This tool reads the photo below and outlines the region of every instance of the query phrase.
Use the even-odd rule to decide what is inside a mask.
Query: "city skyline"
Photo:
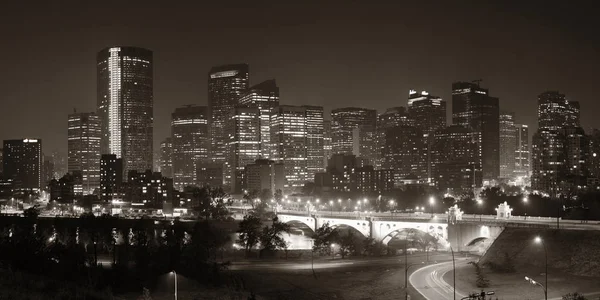
[[[535,5],[526,5],[517,11],[499,4],[487,4],[474,8],[467,4],[447,5],[388,5],[390,12],[384,13],[386,7],[360,7],[350,4],[335,11],[333,5],[325,5],[316,13],[310,3],[299,10],[307,13],[304,18],[289,17],[289,10],[281,6],[274,6],[264,13],[274,16],[272,20],[247,22],[247,17],[221,25],[212,25],[216,17],[207,16],[201,21],[193,21],[184,9],[169,12],[180,20],[172,25],[163,24],[159,8],[150,4],[142,9],[151,16],[148,26],[132,25],[141,24],[139,15],[123,18],[136,5],[128,4],[104,26],[92,26],[105,9],[91,10],[74,16],[69,15],[70,8],[36,6],[26,17],[20,3],[6,9],[14,13],[3,18],[8,23],[7,41],[12,47],[2,49],[2,57],[10,57],[7,67],[16,70],[9,75],[3,75],[0,82],[6,93],[2,105],[9,111],[15,112],[0,121],[0,139],[10,139],[37,135],[46,142],[44,151],[47,155],[56,149],[66,153],[64,119],[75,107],[79,111],[95,111],[95,74],[94,55],[102,48],[115,45],[133,45],[153,50],[155,58],[155,117],[154,148],[170,134],[170,112],[184,104],[207,105],[206,72],[213,66],[230,63],[248,63],[252,71],[250,86],[275,77],[281,90],[281,103],[287,105],[323,105],[326,113],[335,108],[352,106],[376,109],[381,112],[388,108],[405,104],[405,96],[410,89],[427,90],[449,102],[452,81],[483,79],[483,85],[499,98],[501,109],[516,111],[516,123],[529,125],[532,133],[536,130],[536,96],[547,90],[559,90],[588,109],[581,112],[584,128],[600,125],[592,116],[594,108],[593,71],[599,62],[594,53],[598,46],[598,37],[588,34],[594,19],[581,17],[582,12],[570,14],[558,21],[553,16],[562,11],[574,11],[568,6],[546,5],[540,12]],[[418,25],[419,12],[450,20],[469,15],[470,21],[461,20],[443,29],[439,23]],[[170,26],[188,24],[191,32],[208,33],[207,38],[179,41]],[[241,6],[231,10],[233,15],[243,16],[257,8]],[[375,11],[380,12],[382,18],[361,18],[360,26],[350,20]],[[13,128],[9,125],[29,118],[46,121]],[[489,19],[484,29],[471,28],[466,25],[482,18]],[[201,45],[205,39],[219,41],[214,50],[207,50]],[[31,50],[47,47],[48,54],[31,59]],[[390,13],[401,9],[415,12],[398,19]],[[220,12],[227,8],[212,3],[205,11]],[[502,43],[511,39],[522,41],[517,48]],[[65,57],[61,49],[74,47],[78,50]],[[563,47],[576,52],[577,56],[566,56]],[[405,47],[407,41],[420,41],[413,47]],[[472,35],[482,37],[471,42],[465,38]],[[267,52],[263,46],[266,41],[271,45]],[[462,30],[459,36],[451,34],[454,30]],[[37,89],[27,89],[26,85],[35,85]],[[37,72],[29,72],[35,63]],[[505,18],[515,24],[506,25]],[[232,33],[234,38],[222,39]],[[397,37],[390,41],[389,33]]]

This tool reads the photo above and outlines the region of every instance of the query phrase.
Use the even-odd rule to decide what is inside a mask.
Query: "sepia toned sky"
[[[600,127],[598,91],[600,59],[600,23],[594,14],[593,2],[574,1],[229,1],[3,1],[0,5],[0,139],[42,137],[46,154],[55,149],[66,152],[67,114],[73,111],[94,111],[96,107],[96,53],[106,46],[127,45],[144,47],[154,51],[155,147],[170,134],[170,113],[178,106],[186,104],[207,105],[207,71],[214,65],[245,62],[249,64],[251,85],[275,77],[280,88],[282,103],[323,105],[327,109],[346,106],[374,108],[381,111],[393,106],[406,105],[409,89],[426,90],[449,101],[452,81],[483,79],[482,86],[490,89],[490,94],[500,98],[501,109],[516,112],[518,122],[535,127],[537,95],[546,90],[558,90],[582,104],[582,125]]]

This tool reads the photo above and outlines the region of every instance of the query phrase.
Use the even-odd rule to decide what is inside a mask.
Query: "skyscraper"
[[[383,150],[383,169],[393,169],[395,182],[399,185],[403,180],[416,179],[424,181],[427,177],[426,159],[423,150],[426,144],[422,131],[414,126],[405,126],[398,126],[387,129],[385,133],[385,142]]]
[[[247,107],[258,108],[260,112],[260,129],[261,151],[261,158],[269,159],[272,156],[273,148],[270,138],[270,124],[273,117],[279,104],[279,90],[274,79],[272,80],[268,80],[252,87],[239,98],[239,104]]]
[[[482,179],[481,176],[481,155],[479,151],[479,132],[472,132],[463,126],[457,125],[453,125],[443,129],[437,130],[434,134],[434,141],[432,145],[432,163],[433,183],[441,190],[455,192],[457,193],[462,192],[469,191],[474,187],[480,187]]]
[[[173,175],[174,188],[178,190],[182,191],[184,187],[196,184],[196,170],[198,164],[204,164],[208,162],[208,151],[210,144],[208,133],[208,114],[207,107],[203,106],[190,106],[176,108],[172,115],[171,127],[172,135],[172,153]]]
[[[323,148],[324,152],[323,157],[323,168],[327,168],[328,161],[332,154],[332,142],[331,121],[329,120],[324,120],[323,123]]]
[[[312,181],[315,174],[322,171],[323,151],[323,108],[315,106],[298,106],[282,105],[279,108],[272,124],[272,140],[275,146],[275,150],[273,160],[284,164],[284,169],[285,179],[284,188],[288,191],[293,191],[303,186],[306,181]]]
[[[411,119],[414,120],[415,126],[422,132],[424,141],[424,146],[423,150],[426,168],[426,180],[431,182],[432,178],[431,163],[432,159],[430,150],[433,142],[433,135],[436,130],[445,128],[447,123],[446,118],[446,102],[440,97],[432,95],[426,91],[419,93],[414,90],[410,90],[408,100],[408,112]]]
[[[169,178],[173,178],[173,172],[172,149],[173,145],[172,142],[172,138],[169,137],[162,141],[160,147],[160,171],[162,175]]]
[[[367,159],[371,165],[377,161],[377,139],[376,135],[377,115],[376,110],[352,107],[347,108],[341,108],[332,110],[331,114],[332,120],[332,150],[334,154],[353,154]]]
[[[26,138],[17,140],[4,140],[3,151],[3,169],[5,178],[13,180],[14,188],[26,191],[38,191],[42,186],[42,168],[43,164],[42,145],[42,141],[39,139]]]
[[[513,177],[514,175],[516,147],[516,136],[517,134],[514,119],[514,113],[510,112],[502,112],[499,117],[500,127],[500,178],[508,179]]]
[[[583,131],[580,127],[579,112],[579,102],[567,100],[565,96],[557,91],[550,91],[539,94],[538,99],[538,130],[532,137],[531,174],[531,185],[532,189],[549,195],[554,198],[561,189],[584,185],[583,181],[587,171],[576,168],[585,165],[586,154],[588,150],[586,145],[587,141]]]
[[[404,107],[393,107],[388,109],[383,113],[378,115],[377,120],[377,141],[376,139],[377,151],[376,149],[377,158],[373,165],[378,169],[382,168],[385,162],[384,161],[386,153],[384,153],[386,144],[386,132],[390,129],[395,128],[401,126],[414,126],[414,120],[410,118],[407,109]]]
[[[225,130],[226,122],[229,118],[228,115],[238,103],[240,96],[249,88],[249,66],[246,64],[237,64],[233,65],[224,65],[211,68],[208,74],[208,107],[210,116],[209,121],[209,130],[211,141],[210,157],[214,162],[223,163],[226,161],[226,146],[228,138]]]
[[[120,199],[122,195],[121,187],[123,182],[123,168],[122,159],[117,157],[115,154],[104,154],[101,156],[100,169],[100,197],[102,200],[109,201],[115,199]]]
[[[3,172],[3,148],[0,148],[0,180],[1,180]]]
[[[68,173],[79,171],[81,174],[83,193],[88,194],[93,193],[95,189],[100,187],[100,160],[101,156],[100,149],[100,142],[102,137],[101,130],[101,123],[100,119],[96,113],[74,113],[68,115]]]
[[[516,136],[515,159],[515,171],[514,169],[515,176],[523,176],[528,177],[530,173],[530,158],[529,139],[528,126],[523,124],[516,124]]]
[[[131,170],[140,170],[153,169],[153,54],[151,50],[135,47],[110,47],[100,51],[97,56],[97,99],[98,111],[102,124],[101,154],[114,154],[123,159],[124,172]]]
[[[226,131],[228,138],[226,151],[228,158],[225,167],[225,185],[229,187],[233,193],[237,193],[241,192],[244,182],[244,169],[247,164],[254,163],[256,159],[259,159],[261,154],[260,125],[260,111],[258,108],[236,107],[228,115],[229,117],[226,123]]]
[[[480,87],[478,81],[474,82],[457,82],[452,84],[452,110],[453,124],[462,126],[474,133],[479,133],[479,139],[478,143],[481,154],[482,175],[484,180],[496,180],[499,176],[499,145],[500,141],[499,136],[499,102],[498,98],[489,96],[489,90]]]

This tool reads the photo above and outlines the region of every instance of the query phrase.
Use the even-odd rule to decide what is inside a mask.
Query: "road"
[[[443,278],[444,274],[450,271],[451,272],[453,268],[452,261],[446,262],[426,266],[415,271],[409,276],[409,282],[426,300],[438,300],[447,299],[451,300],[466,297],[466,295],[456,290],[456,298],[454,298],[452,285],[444,281]],[[460,265],[466,264],[468,260],[464,259],[457,259],[456,262],[457,267]]]

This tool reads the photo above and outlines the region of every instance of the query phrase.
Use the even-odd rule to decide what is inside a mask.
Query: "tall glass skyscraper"
[[[260,129],[261,151],[261,158],[268,159],[273,155],[273,146],[270,139],[270,128],[271,120],[274,116],[277,108],[279,105],[279,89],[276,84],[275,80],[268,80],[252,87],[240,97],[239,102],[242,106],[254,108],[258,108],[260,113]]]
[[[529,138],[528,125],[522,124],[516,124],[516,130],[515,163],[515,168],[514,172],[515,176],[529,176],[530,172],[530,157]]]
[[[228,138],[225,129],[227,120],[229,119],[229,114],[239,103],[240,96],[249,88],[249,66],[246,64],[229,65],[219,66],[211,68],[208,74],[208,107],[210,116],[209,119],[209,132],[211,140],[210,158],[216,163],[224,163],[226,160],[226,146]]]
[[[172,132],[172,152],[173,174],[174,188],[181,191],[185,186],[194,185],[196,182],[196,171],[198,164],[204,164],[208,162],[208,150],[210,143],[208,135],[208,114],[206,106],[190,106],[177,108],[172,114],[171,128]]]
[[[254,163],[259,158],[261,153],[260,124],[260,111],[258,108],[236,107],[228,115],[229,117],[226,123],[226,132],[228,136],[226,154],[227,152],[227,159],[224,170],[225,176],[224,181],[226,186],[230,188],[233,193],[237,193],[241,192],[244,185],[244,170],[246,165]]]
[[[353,154],[359,156],[368,160],[369,164],[373,165],[377,160],[377,136],[376,132],[377,118],[377,114],[376,110],[352,107],[342,108],[332,110],[331,114],[332,122],[332,148],[333,154]]]
[[[468,129],[474,133],[480,133],[478,143],[481,156],[482,175],[484,180],[496,180],[499,176],[499,145],[500,141],[499,122],[499,99],[495,97],[490,97],[488,89],[481,88],[478,82],[457,82],[452,84],[452,112],[453,124],[462,126]]]
[[[102,122],[101,154],[115,154],[118,158],[122,158],[124,173],[133,170],[144,171],[153,167],[153,55],[151,50],[135,47],[110,47],[100,51],[97,56],[97,97],[98,113]]]
[[[515,120],[514,113],[510,112],[502,112],[499,117],[500,127],[500,178],[508,179],[514,177],[516,147],[517,143],[516,139],[517,135],[515,124]]]
[[[15,190],[32,191],[36,191],[42,189],[42,166],[43,162],[42,147],[42,141],[39,139],[26,138],[17,140],[4,140],[3,145],[3,170],[5,178],[13,180]]]
[[[68,173],[81,172],[83,193],[90,194],[96,189],[100,187],[100,163],[101,155],[100,151],[101,131],[101,121],[97,114],[93,113],[73,113],[68,116]]]

